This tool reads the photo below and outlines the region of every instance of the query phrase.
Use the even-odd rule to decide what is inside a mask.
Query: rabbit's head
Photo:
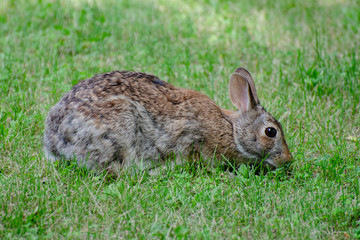
[[[248,71],[243,68],[239,68],[230,76],[229,88],[229,92],[232,103],[237,107],[238,111],[230,115],[233,124],[235,144],[237,149],[243,157],[250,160],[250,162],[257,163],[261,162],[272,168],[276,168],[292,160],[292,157],[285,140],[284,133],[281,124],[261,106],[257,95],[253,79]]]

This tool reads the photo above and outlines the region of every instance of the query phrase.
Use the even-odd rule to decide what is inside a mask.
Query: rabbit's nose
[[[282,153],[276,157],[276,160],[275,160],[278,166],[284,165],[284,164],[292,162],[293,159],[288,147],[286,143],[284,141],[283,147],[284,145]]]
[[[284,144],[284,148],[280,156],[280,159],[281,163],[287,163],[292,161],[292,156],[286,143]]]

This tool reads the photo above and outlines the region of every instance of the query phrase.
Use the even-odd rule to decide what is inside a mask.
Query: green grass
[[[0,0],[0,239],[7,239],[90,239],[130,238],[225,239],[237,238],[248,239],[337,239],[360,238],[360,19],[360,2],[355,0],[254,1],[188,0],[130,1],[52,0]],[[126,173],[117,180],[108,179],[105,175],[94,175],[72,164],[66,165],[51,164],[45,160],[42,150],[42,137],[47,111],[78,81],[96,74],[113,70],[133,70],[151,73],[177,86],[198,90],[210,96],[222,107],[233,109],[227,94],[228,76],[239,66],[246,67],[253,74],[261,103],[283,124],[289,146],[295,160],[290,177],[281,170],[257,176],[250,167],[242,166],[236,178],[231,180],[220,168],[209,173],[200,168],[185,166],[152,178],[145,173],[134,175]]]

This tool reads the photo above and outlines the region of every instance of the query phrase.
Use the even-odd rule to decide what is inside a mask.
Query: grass
[[[109,239],[113,238],[198,239],[353,239],[360,238],[360,66],[360,3],[354,0],[280,1],[163,0],[153,1],[30,0],[1,0],[0,5],[0,234],[0,239]],[[281,122],[285,130],[289,147],[295,158],[292,174],[288,176],[282,170],[258,175],[248,166],[242,166],[235,179],[228,178],[220,168],[209,173],[200,168],[185,166],[152,178],[145,173],[135,175],[125,173],[117,180],[108,179],[104,174],[95,175],[72,164],[51,164],[45,160],[42,150],[42,137],[47,111],[78,81],[96,74],[113,70],[133,70],[151,73],[175,85],[200,91],[210,96],[222,107],[233,109],[227,94],[228,76],[239,66],[246,67],[254,76],[260,99],[265,107]]]

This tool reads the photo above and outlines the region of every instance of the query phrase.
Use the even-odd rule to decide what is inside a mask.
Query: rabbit
[[[181,164],[183,160],[206,161],[211,165],[228,161],[237,166],[244,163],[256,164],[261,163],[274,169],[293,160],[286,142],[281,124],[260,105],[253,79],[245,68],[237,68],[229,79],[229,93],[232,104],[236,107],[237,111],[222,109],[206,95],[195,91],[176,87],[150,74],[127,71],[117,71],[96,75],[80,82],[64,95],[62,99],[50,109],[45,123],[44,144],[45,157],[50,161],[75,159],[81,165],[91,170],[105,170],[116,175],[120,170],[131,166],[151,172],[173,159],[173,164]]]

